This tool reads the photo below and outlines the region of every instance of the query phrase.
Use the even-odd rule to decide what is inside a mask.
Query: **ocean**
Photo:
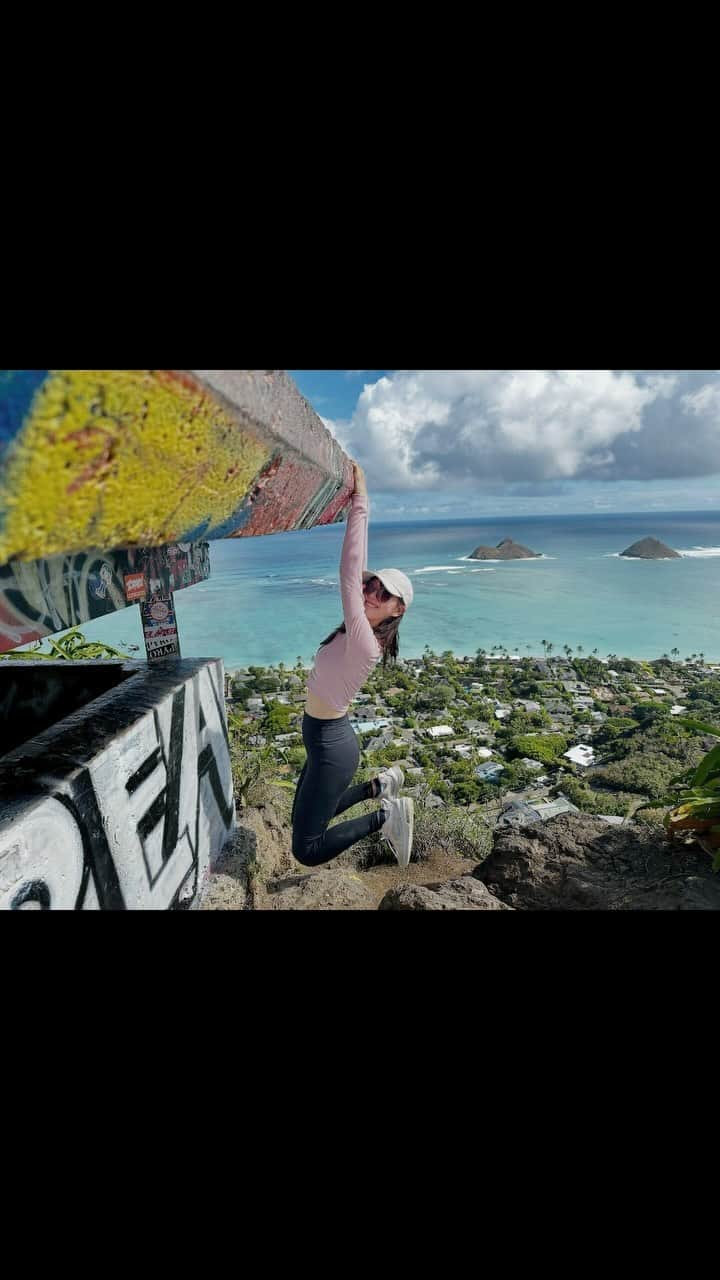
[[[373,521],[371,502],[368,544],[369,568],[399,567],[411,577],[416,597],[400,629],[401,657],[421,657],[426,645],[439,654],[448,649],[460,656],[502,644],[512,653],[543,655],[542,639],[561,652],[564,645],[589,652],[650,659],[677,648],[682,656],[702,652],[708,660],[720,660],[720,512],[605,514],[381,523]],[[337,572],[345,524],[289,533],[211,543],[211,579],[175,593],[182,656],[222,656],[227,670],[248,665],[294,665],[298,656],[308,666],[321,640],[343,620]],[[145,656],[137,606],[82,625],[85,635],[119,646],[138,645]],[[467,559],[478,544],[494,546],[506,536],[544,555],[540,560],[488,563]],[[623,559],[618,553],[643,536],[654,536],[682,553],[681,560],[649,561]]]

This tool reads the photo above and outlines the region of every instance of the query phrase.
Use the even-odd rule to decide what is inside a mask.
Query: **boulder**
[[[495,830],[491,854],[471,872],[505,903],[523,910],[720,910],[720,878],[711,871],[711,859],[695,844],[669,843],[662,828],[640,823],[609,825],[600,818],[579,813],[560,815],[540,825]]]
[[[349,909],[370,910],[376,905],[373,895],[356,872],[338,868],[324,867],[304,874],[290,875],[266,882],[261,901],[256,896],[255,909],[276,910],[345,910]]]
[[[379,905],[379,910],[506,910],[510,908],[496,897],[478,880],[471,875],[466,875],[443,883],[424,885],[414,884],[394,887],[385,894]]]

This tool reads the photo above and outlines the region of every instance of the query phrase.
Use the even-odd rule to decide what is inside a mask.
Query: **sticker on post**
[[[180,657],[180,647],[172,595],[163,598],[156,594],[140,604],[142,623],[148,661],[169,657]]]
[[[125,596],[127,601],[132,602],[145,600],[147,592],[145,576],[143,572],[124,574]]]

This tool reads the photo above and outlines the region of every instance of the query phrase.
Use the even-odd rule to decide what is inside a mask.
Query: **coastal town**
[[[716,740],[688,726],[687,721],[720,722],[720,663],[706,661],[702,653],[682,658],[677,650],[649,662],[585,653],[543,641],[543,656],[523,656],[498,646],[460,657],[447,650],[438,656],[427,645],[423,657],[403,659],[386,670],[378,666],[352,704],[348,715],[362,747],[358,778],[369,778],[391,763],[398,763],[405,773],[404,791],[421,809],[458,810],[477,815],[489,827],[544,822],[563,813],[587,812],[616,825],[635,815],[657,823],[670,779],[682,769],[695,764]],[[295,666],[249,667],[226,674],[226,703],[231,735],[248,784],[258,776],[293,791],[306,756],[300,731],[308,669],[298,657]],[[236,778],[236,794],[243,803],[243,781]]]

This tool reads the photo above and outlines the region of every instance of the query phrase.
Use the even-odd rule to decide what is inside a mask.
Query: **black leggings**
[[[362,838],[378,830],[385,820],[385,811],[379,810],[327,829],[331,818],[365,799],[373,798],[372,781],[350,787],[360,759],[360,748],[347,714],[338,719],[319,719],[304,712],[302,733],[307,755],[296,789],[292,812],[292,849],[295,859],[304,865],[313,866],[329,861]]]

